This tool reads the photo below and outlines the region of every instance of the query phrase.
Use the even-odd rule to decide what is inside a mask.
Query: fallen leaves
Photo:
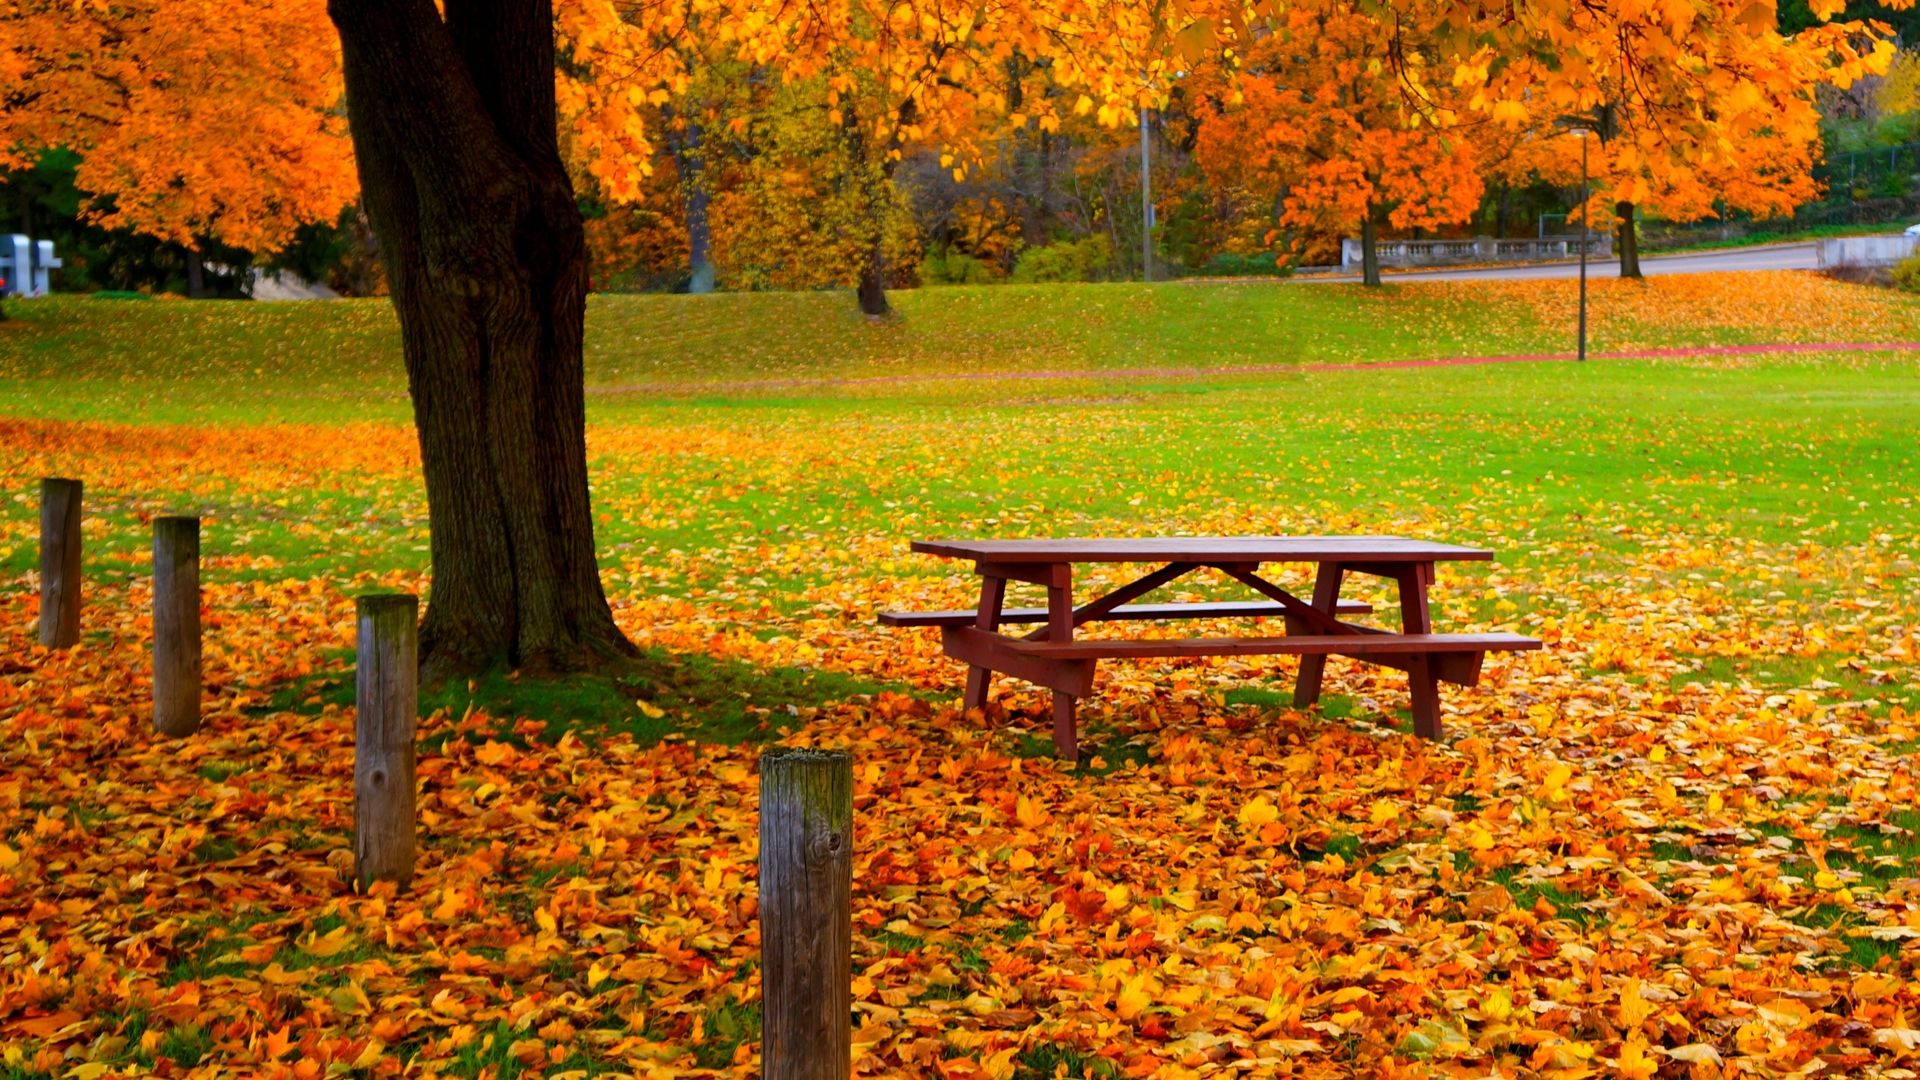
[[[1912,1067],[1920,909],[1914,866],[1917,629],[1911,496],[1886,444],[1807,435],[1798,415],[1731,425],[1649,415],[1618,438],[1661,460],[1626,479],[1511,469],[1513,447],[1582,430],[1488,407],[1473,436],[1499,459],[1466,484],[1413,475],[1376,507],[1361,472],[1437,446],[1448,417],[1319,419],[1315,438],[1353,444],[1342,467],[1236,399],[1169,410],[1109,409],[1096,439],[1077,405],[971,416],[984,450],[933,418],[896,433],[862,415],[706,412],[594,429],[618,618],[639,640],[674,654],[861,677],[879,688],[761,712],[767,736],[851,749],[856,761],[855,1030],[862,1075],[1036,1076],[1091,1067],[1126,1076],[1425,1074],[1860,1075]],[[753,1075],[757,1068],[756,748],[579,736],[479,711],[424,720],[420,753],[422,861],[413,890],[356,895],[350,886],[351,715],[303,689],[338,668],[350,641],[352,588],[422,588],[401,550],[420,539],[408,436],[396,427],[185,432],[38,423],[0,426],[0,451],[16,481],[67,460],[95,479],[86,642],[60,655],[33,646],[30,579],[16,573],[0,611],[0,1054],[24,1074],[561,1071],[605,1068],[643,1076]],[[1511,626],[1548,639],[1545,654],[1490,659],[1482,686],[1446,695],[1448,744],[1426,744],[1393,730],[1401,677],[1335,661],[1324,715],[1285,708],[1290,663],[1249,657],[1106,668],[1083,712],[1096,762],[1077,772],[1044,758],[1045,698],[1008,679],[976,716],[955,707],[961,675],[930,635],[875,627],[874,609],[970,604],[969,575],[903,554],[904,535],[938,532],[1356,532],[1393,528],[1498,544],[1498,565],[1442,571],[1435,620],[1451,630]],[[111,547],[164,492],[210,503],[207,588],[208,724],[189,741],[155,742],[145,724],[146,587],[140,553]],[[234,552],[272,514],[312,528],[336,572],[286,573],[287,552]],[[371,489],[384,503],[377,517],[328,511]],[[4,521],[8,547],[31,543],[21,512]],[[1725,371],[1675,367],[1670,386]]]

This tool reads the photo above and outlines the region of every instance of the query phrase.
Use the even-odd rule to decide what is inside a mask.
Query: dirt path
[[[906,374],[826,378],[769,378],[729,382],[639,383],[587,387],[587,394],[606,396],[634,394],[682,394],[846,386],[884,385],[941,381],[1029,381],[1150,378],[1200,378],[1225,376],[1420,368],[1575,361],[1573,352],[1333,363],[1329,362],[1208,367],[1154,367]],[[1826,342],[1822,343],[1781,343],[1684,347],[1590,353],[1590,360],[1712,357],[1827,352],[1920,352],[1920,342]]]

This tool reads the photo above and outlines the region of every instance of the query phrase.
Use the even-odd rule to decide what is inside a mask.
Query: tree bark
[[[859,188],[866,230],[860,267],[857,272],[856,296],[860,312],[870,317],[884,317],[892,312],[885,291],[886,259],[885,199],[892,186],[896,163],[883,153],[883,160],[877,164],[870,161],[872,145],[860,123],[856,109],[848,105],[844,110],[843,123],[851,167],[858,172],[853,181]],[[911,122],[912,104],[911,99],[900,107],[899,123]]]
[[[1381,287],[1382,281],[1377,246],[1376,225],[1370,208],[1362,223],[1363,271],[1363,285],[1369,287]]]
[[[852,763],[847,752],[793,748],[772,750],[761,756],[759,909],[762,953],[762,1055],[765,1080],[845,1080],[851,1073],[851,887],[853,856]]]
[[[705,174],[703,129],[698,121],[689,119],[682,134],[670,137],[669,145],[675,161],[682,191],[685,224],[689,246],[689,263],[690,275],[687,292],[694,294],[711,293],[715,287],[715,270],[711,261],[710,193]]]
[[[39,638],[41,644],[52,649],[68,649],[79,642],[82,582],[82,480],[63,478],[44,478],[41,483],[40,609]]]
[[[418,714],[416,617],[417,599],[407,594],[375,594],[357,598],[354,848],[354,877],[362,892],[378,881],[391,881],[404,889],[410,882],[415,868],[417,820],[416,735]]]
[[[557,145],[554,99],[555,60],[550,0],[446,0],[444,20],[434,0],[330,0],[329,13],[341,36],[349,117],[367,215],[378,239],[399,321],[429,501],[433,587],[418,646],[423,674],[429,681],[503,665],[540,673],[588,669],[635,653],[611,617],[596,563],[585,453],[582,347],[587,271],[583,224]]]
[[[1632,201],[1621,200],[1616,203],[1616,243],[1620,269],[1619,276],[1623,278],[1644,279],[1640,266],[1635,223],[1635,205]]]

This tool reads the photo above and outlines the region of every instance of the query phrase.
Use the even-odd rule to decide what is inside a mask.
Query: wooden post
[[[761,919],[763,1007],[763,1073],[765,1080],[847,1080],[851,1070],[851,979],[852,773],[850,756],[844,752],[778,748],[761,756],[759,914]]]
[[[160,517],[153,520],[153,723],[157,732],[174,738],[189,735],[199,729],[202,684],[199,564],[200,522],[197,517]]]
[[[46,478],[41,481],[41,530],[40,575],[41,580],[40,639],[42,646],[65,649],[78,643],[80,622],[82,482],[74,479]]]
[[[402,593],[361,596],[357,602],[358,632],[356,669],[355,804],[354,874],[362,891],[377,881],[392,881],[405,888],[414,871],[416,818],[415,741],[418,707],[417,684],[417,598]]]

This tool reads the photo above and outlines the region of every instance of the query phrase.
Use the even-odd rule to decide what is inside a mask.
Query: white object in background
[[[52,240],[39,240],[35,246],[34,262],[32,267],[31,290],[27,295],[36,297],[49,295],[50,291],[50,271],[65,264],[55,256],[55,246]]]
[[[28,295],[31,288],[30,238],[23,234],[13,234],[0,241],[0,289],[0,295]]]

